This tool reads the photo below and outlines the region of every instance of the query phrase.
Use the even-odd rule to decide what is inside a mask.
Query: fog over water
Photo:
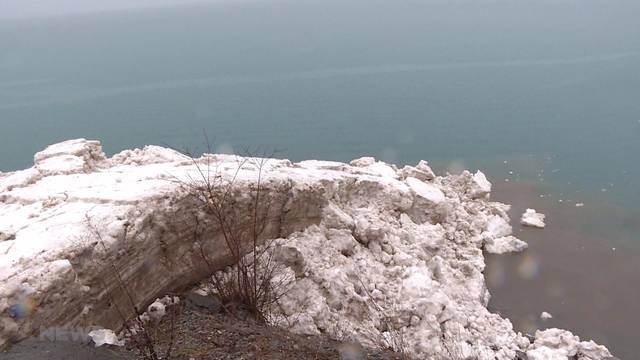
[[[279,150],[279,156],[297,160],[312,158],[344,161],[367,154],[400,164],[426,159],[439,170],[483,169],[497,186],[499,200],[514,203],[514,217],[527,206],[535,206],[548,213],[549,228],[541,231],[523,230],[522,237],[529,242],[540,270],[533,278],[497,277],[500,282],[489,282],[495,296],[491,305],[512,318],[519,330],[531,329],[540,311],[555,312],[554,326],[567,326],[610,345],[620,358],[633,358],[634,336],[626,336],[640,313],[637,284],[638,270],[640,195],[640,165],[640,1],[561,0],[341,1],[292,0],[262,1],[228,0],[178,6],[175,0],[148,0],[107,2],[70,0],[48,4],[33,0],[0,0],[0,172],[30,166],[33,154],[50,143],[76,137],[101,139],[108,153],[152,143],[204,151],[202,131],[206,131],[218,149],[230,150],[253,146]],[[491,258],[489,272],[503,268],[506,274],[515,274],[521,257]],[[541,291],[554,283],[554,292]]]
[[[96,13],[112,11],[169,6],[203,3],[229,2],[252,1],[250,0],[111,0],[107,1],[101,0],[58,0],[54,1],[32,0],[3,0],[0,3],[0,19],[28,19],[59,16]]]

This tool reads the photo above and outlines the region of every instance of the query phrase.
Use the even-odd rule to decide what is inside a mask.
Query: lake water
[[[640,3],[636,1],[565,0],[338,1],[274,0],[145,10],[41,19],[0,20],[0,171],[29,167],[33,154],[51,142],[78,137],[101,139],[107,153],[151,143],[202,151],[204,130],[220,152],[252,147],[278,151],[278,156],[298,160],[311,158],[347,160],[367,154],[401,164],[428,159],[440,172],[482,168],[496,185],[495,198],[514,204],[514,219],[529,205],[548,213],[550,226],[546,230],[515,229],[532,247],[527,255],[489,258],[488,278],[494,297],[490,306],[513,319],[515,327],[524,331],[550,325],[569,328],[609,345],[620,358],[633,358],[639,320],[640,190]],[[536,318],[542,310],[555,314],[551,323],[542,324]],[[536,272],[516,277],[523,266]]]

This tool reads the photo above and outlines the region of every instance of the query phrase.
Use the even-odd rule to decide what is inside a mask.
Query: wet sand
[[[559,202],[557,197],[539,197],[546,192],[539,184],[524,182],[496,182],[491,199],[513,204],[510,214],[514,228],[514,234],[529,244],[529,250],[516,255],[487,255],[486,277],[492,296],[489,307],[511,319],[516,329],[528,333],[533,333],[537,329],[556,327],[569,329],[584,339],[592,339],[609,347],[613,354],[623,359],[636,359],[639,336],[640,305],[640,218],[627,211],[609,206],[598,200],[585,198]],[[519,224],[520,216],[528,206],[547,215],[546,229],[527,228]],[[550,312],[554,317],[546,322],[539,319],[542,311]],[[585,202],[584,207],[576,207],[574,202]]]

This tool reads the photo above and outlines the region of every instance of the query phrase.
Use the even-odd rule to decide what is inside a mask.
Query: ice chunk
[[[405,180],[407,184],[415,194],[431,203],[435,204],[439,204],[445,200],[445,195],[439,188],[432,184],[423,182],[416,178],[412,177],[409,177]]]
[[[495,238],[507,236],[512,234],[512,228],[510,224],[503,218],[499,216],[495,215],[490,217],[489,221],[487,223],[487,232]]]
[[[418,180],[426,181],[435,179],[435,174],[429,166],[427,161],[421,160],[415,167],[411,166],[406,166],[401,170],[402,178],[413,177],[420,179]]]
[[[549,313],[545,311],[541,313],[540,318],[543,320],[549,320],[553,318],[553,316]]]
[[[488,181],[484,173],[477,171],[472,178],[472,182],[470,190],[470,196],[473,198],[482,198],[488,196],[490,193],[492,188],[492,184]]]
[[[349,164],[356,167],[366,167],[372,165],[376,162],[375,158],[371,157],[363,157],[352,160]]]
[[[519,252],[524,250],[529,246],[525,242],[513,236],[506,236],[504,237],[494,238],[487,241],[485,245],[485,250],[490,253],[495,254],[501,254],[511,252]]]
[[[528,208],[523,214],[520,221],[522,225],[533,227],[541,228],[545,228],[545,215],[541,213],[537,213],[535,209]]]

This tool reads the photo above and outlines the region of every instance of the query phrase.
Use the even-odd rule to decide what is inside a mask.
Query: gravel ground
[[[211,359],[230,360],[244,359],[287,360],[299,359],[320,360],[336,359],[353,360],[369,359],[388,360],[403,359],[399,354],[388,351],[367,350],[357,345],[334,341],[325,336],[303,336],[290,333],[281,328],[262,326],[249,319],[242,321],[229,315],[217,313],[193,306],[182,304],[175,326],[175,344],[172,359],[181,360],[207,360]],[[155,332],[160,344],[160,348],[165,349],[169,339],[170,317],[166,315]]]
[[[120,349],[111,349],[104,347],[96,348],[91,345],[82,344],[70,342],[56,342],[34,339],[28,339],[14,346],[8,352],[0,352],[0,359],[5,360],[103,360],[118,360],[123,359],[122,353]]]
[[[281,328],[263,326],[250,319],[239,320],[234,317],[193,303],[187,300],[179,305],[179,313],[174,324],[175,330],[175,340],[171,360],[247,360],[251,359],[278,360],[327,360],[331,359],[350,360],[374,359],[379,360],[399,360],[403,358],[398,354],[388,351],[367,350],[358,345],[334,341],[325,336],[303,336],[290,333]],[[0,360],[129,360],[142,359],[133,348],[102,347],[96,348],[91,344],[84,344],[65,341],[51,341],[30,339],[17,344],[7,351],[0,353]],[[163,354],[170,341],[171,316],[166,315],[162,320],[151,332],[156,340],[158,353]]]

